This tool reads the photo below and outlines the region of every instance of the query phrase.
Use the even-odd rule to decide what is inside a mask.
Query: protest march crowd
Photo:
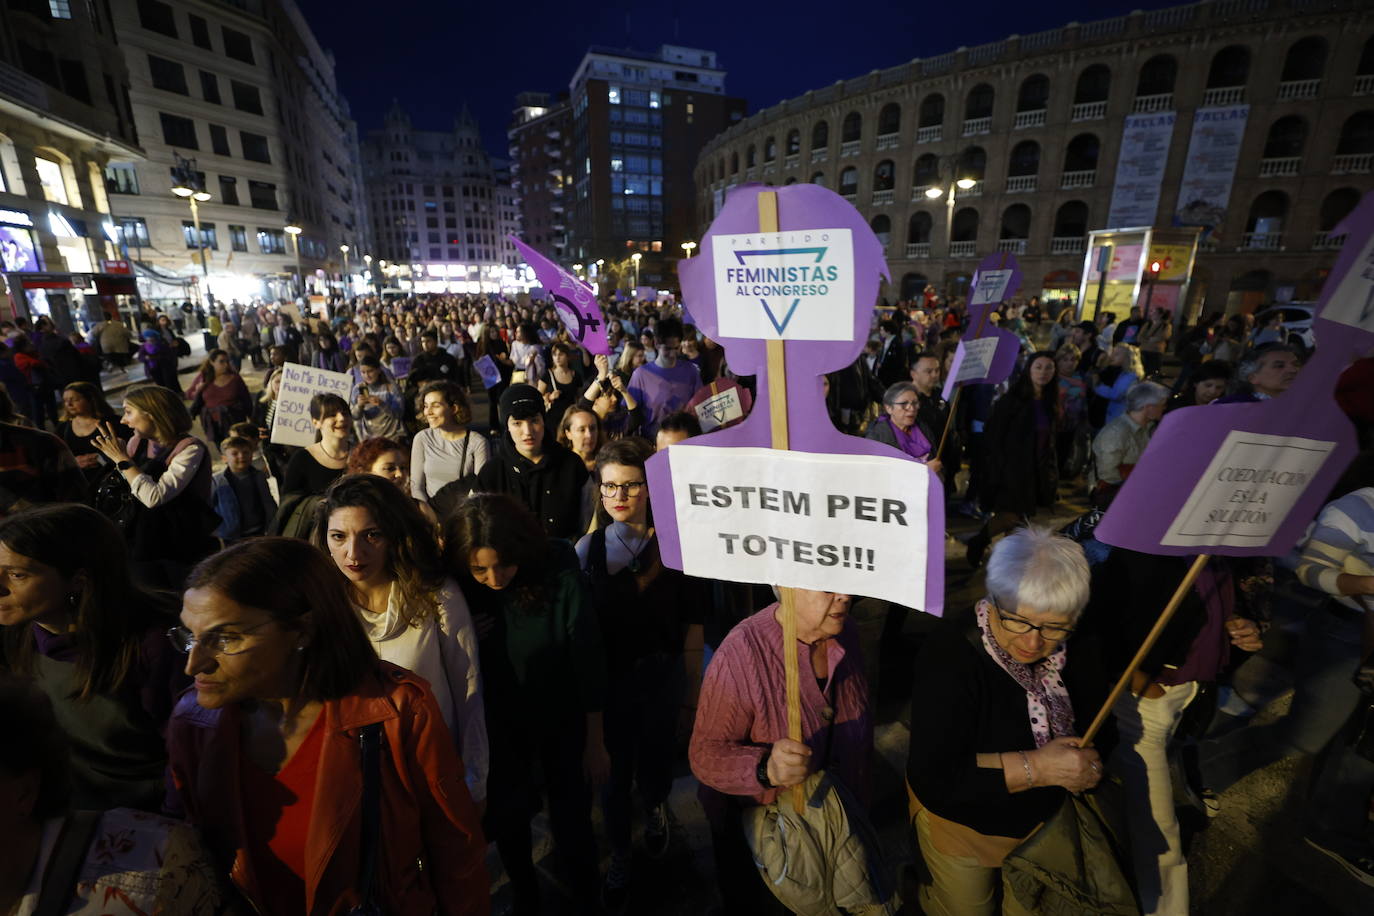
[[[1084,843],[1100,896],[1053,912],[1190,912],[1179,809],[1215,815],[1225,790],[1250,772],[1291,756],[1312,758],[1311,783],[1301,790],[1307,842],[1374,886],[1374,722],[1352,736],[1374,693],[1374,463],[1374,358],[1350,366],[1334,396],[1359,429],[1361,451],[1290,555],[1209,559],[1090,746],[1080,738],[1189,567],[1190,559],[1111,548],[1093,535],[1167,411],[1278,398],[1310,355],[1276,328],[1211,315],[1178,333],[1162,308],[1076,322],[1072,307],[1012,299],[989,320],[1021,342],[1016,368],[1006,383],[967,385],[954,405],[941,396],[969,317],[963,301],[925,294],[877,311],[863,356],[825,378],[826,406],[836,429],[887,444],[938,474],[948,512],[982,524],[949,566],[986,575],[980,601],[948,610],[914,658],[906,777],[916,899],[899,902],[867,821],[874,747],[876,660],[891,649],[858,629],[853,595],[795,590],[802,741],[788,738],[780,604],[769,588],[688,576],[662,562],[645,468],[656,451],[742,420],[757,389],[675,304],[604,303],[609,357],[579,347],[547,301],[464,296],[337,301],[322,315],[302,315],[295,305],[230,304],[207,316],[208,357],[185,392],[176,374],[181,338],[167,315],[135,330],[113,318],[72,342],[50,328],[0,323],[0,732],[0,913],[486,914],[498,882],[511,912],[652,913],[667,905],[633,868],[682,842],[668,794],[684,753],[709,827],[720,913],[1048,913],[1026,902],[1028,871],[1013,852],[1073,794],[1115,783],[1130,843]],[[813,792],[820,774],[845,789],[843,808],[812,806],[832,844],[791,849],[777,826],[798,785]],[[96,358],[147,370],[115,413],[88,368]],[[352,396],[292,391],[288,365],[351,375]],[[558,881],[541,880],[530,827],[547,810]],[[294,409],[307,416],[313,444],[287,447],[269,434]],[[1291,690],[1288,714],[1259,725],[1255,714]],[[490,428],[473,427],[473,394],[486,389]]]

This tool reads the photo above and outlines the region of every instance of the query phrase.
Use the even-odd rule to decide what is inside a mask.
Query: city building
[[[726,96],[726,71],[720,68],[714,52],[665,44],[654,54],[594,47],[585,54],[570,82],[571,136],[564,190],[570,190],[568,234],[564,258],[586,265],[591,276],[601,267],[603,285],[625,289],[636,281],[645,286],[675,285],[675,263],[684,255],[683,244],[698,238],[693,172],[699,151],[716,135],[745,116],[745,100]]]
[[[389,288],[418,292],[492,292],[524,286],[518,253],[505,236],[519,233],[519,204],[504,163],[493,162],[482,145],[480,129],[465,106],[450,131],[418,130],[398,103],[393,103],[380,130],[368,132],[362,143],[362,160],[377,259],[387,262],[382,271]]]
[[[1220,0],[1067,25],[914,61],[810,92],[759,112],[716,137],[701,153],[696,169],[698,222],[704,232],[728,190],[744,182],[825,184],[856,205],[885,246],[892,280],[880,294],[889,301],[915,298],[928,283],[950,295],[962,294],[980,257],[998,251],[1015,253],[1023,271],[1021,295],[1077,300],[1090,230],[1196,225],[1203,235],[1187,297],[1174,320],[1192,320],[1202,311],[1250,311],[1268,302],[1314,299],[1342,241],[1333,230],[1374,182],[1374,8],[1356,0]]]
[[[551,103],[547,93],[527,92],[517,96],[515,109],[507,134],[509,145],[511,185],[517,197],[520,216],[519,235],[524,242],[555,261],[565,261],[568,250],[568,229],[567,206],[572,180],[568,167],[572,121],[571,106],[566,98]]]
[[[28,0],[0,0],[0,274],[4,274],[2,317],[50,315],[64,331],[99,319],[102,306],[113,313],[134,290],[117,248],[104,177],[110,161],[135,162],[143,158],[129,100],[129,80],[106,5]]]
[[[134,262],[144,296],[153,300],[282,298],[339,289],[345,244],[353,251],[369,245],[362,213],[356,131],[335,86],[333,57],[320,49],[293,0],[134,0],[113,5],[117,35],[126,57],[134,115],[147,159],[109,164],[105,179],[128,257]]]

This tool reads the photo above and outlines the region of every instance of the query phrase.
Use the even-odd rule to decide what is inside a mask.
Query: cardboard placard
[[[478,373],[483,383],[485,388],[489,389],[499,384],[502,377],[499,367],[490,355],[485,355],[474,361],[474,367]]]
[[[336,394],[349,404],[354,381],[350,374],[319,369],[287,362],[282,368],[282,380],[269,441],[275,444],[307,446],[315,442],[315,432],[309,412],[310,403],[315,394],[326,393]]]
[[[725,337],[796,340],[847,340],[852,331],[849,320],[854,273],[854,246],[852,229],[828,227],[811,230],[770,233],[723,234],[713,239],[711,262],[720,333]]]
[[[410,374],[412,363],[412,357],[394,357],[391,361],[389,369],[393,378],[399,380],[405,378]]]

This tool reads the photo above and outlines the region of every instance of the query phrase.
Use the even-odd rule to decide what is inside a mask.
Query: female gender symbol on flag
[[[610,355],[610,349],[606,339],[603,316],[596,300],[594,292],[581,281],[512,235],[509,239],[518,249],[554,302],[555,310],[563,324],[578,343],[595,355]]]

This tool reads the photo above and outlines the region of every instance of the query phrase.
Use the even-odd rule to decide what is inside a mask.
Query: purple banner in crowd
[[[678,262],[683,297],[702,332],[725,346],[732,371],[756,376],[760,385],[752,412],[739,424],[670,447],[650,460],[648,477],[663,560],[669,566],[717,578],[837,591],[879,597],[937,614],[942,611],[944,555],[943,489],[938,477],[921,464],[885,444],[842,434],[829,422],[822,392],[823,374],[850,366],[863,349],[881,276],[888,275],[881,248],[863,217],[840,196],[817,185],[799,184],[778,188],[745,185],[731,191],[701,245],[700,256]],[[790,452],[772,450],[766,339],[783,338]],[[779,232],[759,232],[759,192],[776,192]],[[715,551],[709,568],[700,560]]]
[[[509,239],[517,248],[551,298],[560,319],[577,342],[594,355],[610,355],[610,350],[606,338],[604,319],[593,290],[553,262],[511,234]]]
[[[942,395],[946,400],[950,399],[956,386],[966,384],[999,384],[1009,376],[1015,367],[1021,341],[1015,334],[1001,329],[991,322],[990,315],[1019,289],[1022,275],[1015,254],[995,253],[985,257],[975,272],[969,291],[966,330],[959,343]]]

